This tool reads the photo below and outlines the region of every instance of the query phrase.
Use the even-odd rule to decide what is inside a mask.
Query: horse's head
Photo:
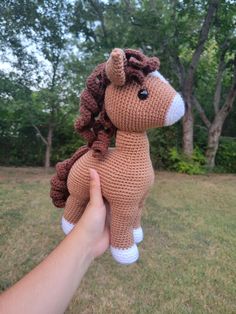
[[[143,132],[149,128],[167,126],[176,122],[184,115],[184,103],[181,97],[162,76],[158,71],[159,65],[159,59],[146,57],[141,51],[127,49],[123,50],[116,48],[112,52],[107,62],[98,65],[88,78],[86,84],[85,90],[81,93],[80,102],[80,115],[75,124],[75,128],[88,143],[88,146],[94,150],[94,156],[99,155],[104,155],[108,148],[111,138],[115,133],[116,129],[133,132]]]
[[[181,97],[158,71],[159,63],[159,59],[145,57],[141,52],[137,51],[127,50],[126,53],[120,49],[115,48],[112,52],[109,59],[106,64],[106,75],[112,83],[106,88],[105,95],[105,109],[107,114],[115,127],[123,131],[142,132],[150,128],[166,126],[171,125],[178,121],[184,114],[184,103]]]

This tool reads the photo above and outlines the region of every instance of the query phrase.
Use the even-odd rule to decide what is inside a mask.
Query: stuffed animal
[[[158,71],[160,62],[158,58],[145,56],[142,52],[136,50],[115,48],[111,53],[108,61],[97,66],[87,80],[85,90],[81,93],[80,110],[80,115],[75,124],[75,128],[88,144],[79,149],[71,158],[57,164],[56,168],[57,174],[51,179],[51,195],[54,205],[60,208],[65,207],[62,223],[63,231],[68,234],[81,217],[89,200],[89,168],[95,168],[100,176],[103,197],[109,202],[111,209],[111,244],[110,248],[113,258],[118,262],[124,264],[130,264],[136,261],[139,257],[137,244],[143,240],[143,231],[141,225],[141,214],[147,194],[154,181],[154,173],[149,152],[149,145],[146,130],[150,128],[168,126],[179,120],[184,114],[184,103],[181,97]],[[115,137],[115,147],[108,147],[112,137]]]

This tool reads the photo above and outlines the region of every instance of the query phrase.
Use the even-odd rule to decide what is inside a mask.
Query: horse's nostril
[[[185,111],[185,105],[183,100],[180,94],[176,94],[176,95],[173,100],[167,111],[164,125],[167,126],[171,125],[178,121],[184,115]]]

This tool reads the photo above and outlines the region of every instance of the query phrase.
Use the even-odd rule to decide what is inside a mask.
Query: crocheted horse
[[[147,194],[154,180],[154,173],[149,154],[149,144],[146,132],[148,128],[167,126],[173,124],[184,115],[184,103],[181,97],[171,86],[158,71],[159,67],[159,58],[150,58],[138,51],[129,49],[123,50],[117,48],[112,51],[108,61],[98,66],[87,79],[85,90],[81,93],[80,115],[75,124],[75,128],[88,142],[87,146],[82,147],[69,159],[56,165],[57,175],[51,179],[51,196],[56,207],[66,207],[62,220],[62,226],[64,233],[68,234],[80,218],[89,200],[89,168],[95,168],[100,175],[102,194],[109,203],[111,208],[111,252],[115,260],[123,264],[129,264],[135,262],[139,256],[137,244],[143,240],[143,231],[141,225],[141,214]],[[108,148],[110,140],[115,135],[115,148]]]

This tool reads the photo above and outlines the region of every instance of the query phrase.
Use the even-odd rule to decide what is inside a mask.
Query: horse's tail
[[[67,186],[67,180],[70,170],[75,162],[90,149],[88,146],[83,146],[77,150],[72,156],[72,157],[56,164],[56,175],[53,176],[51,180],[51,187],[50,196],[54,205],[59,208],[63,208],[69,195],[69,192]]]

